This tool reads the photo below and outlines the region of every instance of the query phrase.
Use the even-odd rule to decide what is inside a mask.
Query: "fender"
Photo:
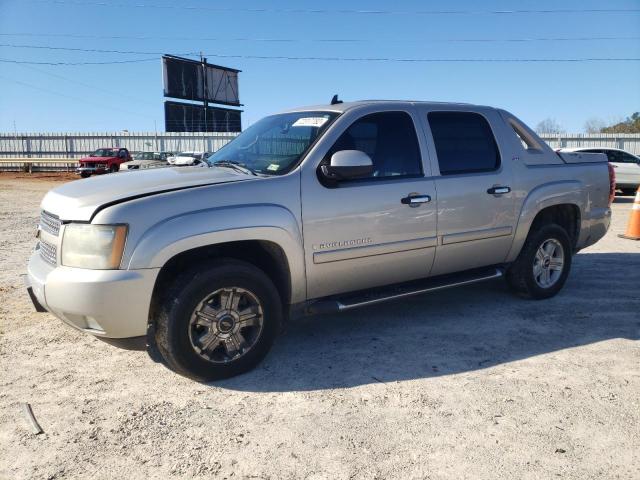
[[[532,224],[536,216],[541,210],[555,205],[570,204],[577,206],[581,215],[581,222],[584,222],[584,213],[587,209],[588,201],[586,191],[582,182],[575,180],[562,180],[543,184],[530,191],[524,201],[521,208],[512,245],[506,260],[507,263],[512,262],[516,259],[522,248],[529,232]],[[580,234],[584,230],[581,225]]]
[[[270,204],[253,204],[247,205],[205,209],[174,216],[156,224],[144,233],[134,248],[127,269],[160,268],[176,255],[195,248],[229,242],[247,240],[259,240],[273,242],[281,247],[286,256],[291,276],[292,302],[304,301],[306,294],[306,285],[304,263],[303,242],[299,227],[293,214],[282,206]]]

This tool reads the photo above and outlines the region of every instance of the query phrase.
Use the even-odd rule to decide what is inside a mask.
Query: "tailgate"
[[[602,153],[569,152],[558,151],[558,154],[563,161],[568,164],[585,163],[603,163],[609,161],[606,155]]]

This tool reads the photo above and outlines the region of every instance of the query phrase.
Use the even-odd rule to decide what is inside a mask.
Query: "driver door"
[[[321,159],[303,169],[303,179],[301,196],[308,297],[314,298],[401,282],[428,276],[434,259],[436,242],[436,194],[433,180],[425,174],[422,156],[425,151],[422,138],[417,135],[413,112],[396,110],[365,114],[349,124]],[[369,176],[330,184],[324,181],[318,167],[329,160],[332,154],[344,150],[359,150],[369,154],[375,171]]]

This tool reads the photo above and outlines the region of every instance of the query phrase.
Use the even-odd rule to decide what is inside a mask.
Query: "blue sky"
[[[640,62],[530,63],[463,62],[459,63],[371,62],[221,58],[213,55],[459,59],[640,58],[640,0],[481,1],[280,1],[266,2],[239,0],[234,2],[146,0],[0,0],[0,44],[176,53],[204,51],[211,62],[241,69],[240,90],[245,126],[267,114],[295,106],[327,102],[335,92],[346,100],[374,98],[471,102],[499,106],[511,111],[532,126],[550,116],[569,132],[581,131],[586,120],[595,117],[612,122],[640,110]],[[152,58],[150,62],[110,65],[54,66],[0,63],[0,132],[25,131],[151,131],[164,129],[162,85],[160,55],[75,52],[0,46],[0,59],[39,62],[117,61]],[[543,10],[634,9],[638,12],[600,12],[487,14],[488,10]],[[333,11],[340,10],[383,10],[388,13],[354,13]],[[323,9],[327,13],[291,12],[286,9]],[[453,10],[467,13],[416,13],[427,10]],[[501,41],[533,39],[557,39],[542,41]],[[605,36],[625,39],[603,40]],[[146,38],[105,38],[117,36]],[[477,39],[490,41],[451,41]],[[265,7],[268,11],[249,11]]]

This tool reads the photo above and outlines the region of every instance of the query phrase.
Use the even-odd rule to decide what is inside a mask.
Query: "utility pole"
[[[203,100],[204,108],[204,126],[203,131],[206,132],[208,131],[208,112],[207,89],[207,78],[206,74],[207,72],[206,67],[206,63],[207,59],[203,55],[202,50],[200,53],[200,58],[202,70],[203,80],[203,94],[204,102]]]

